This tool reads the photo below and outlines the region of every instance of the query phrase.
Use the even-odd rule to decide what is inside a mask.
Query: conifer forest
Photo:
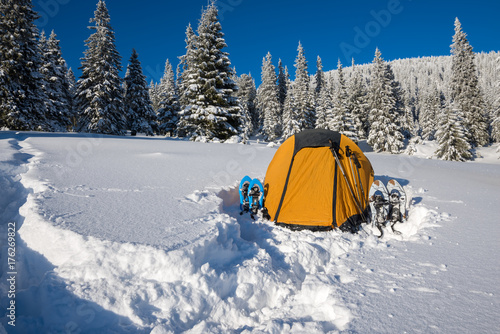
[[[159,82],[146,82],[139,55],[135,50],[126,58],[117,51],[111,17],[104,0],[98,1],[89,29],[89,37],[84,42],[86,50],[81,62],[81,76],[77,79],[63,57],[56,32],[39,31],[35,23],[38,16],[30,0],[12,0],[0,2],[0,128],[20,131],[79,132],[115,135],[140,134],[151,136],[175,136],[197,141],[224,141],[232,138],[244,142],[253,137],[272,142],[279,142],[305,129],[322,128],[341,132],[356,141],[365,140],[377,152],[410,153],[419,141],[436,141],[438,148],[434,155],[443,160],[465,161],[473,159],[472,149],[500,141],[500,52],[475,53],[458,18],[454,22],[455,33],[450,38],[450,55],[384,61],[383,50],[375,49],[372,64],[342,64],[339,59],[336,70],[324,71],[321,56],[308,55],[299,41],[295,63],[287,67],[278,57],[269,53],[262,57],[261,83],[258,87],[250,74],[237,74],[231,62],[215,2],[211,2],[203,11],[197,26],[188,25],[184,34],[185,52],[179,59],[166,59],[164,75]],[[123,66],[127,73],[121,78]]]

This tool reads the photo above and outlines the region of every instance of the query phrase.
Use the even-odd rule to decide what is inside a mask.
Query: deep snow
[[[499,236],[500,162],[495,146],[477,152],[480,162],[457,163],[424,159],[432,153],[432,143],[421,144],[415,157],[367,153],[380,180],[398,178],[412,198],[409,220],[397,227],[404,235],[397,236],[387,232],[383,239],[377,239],[369,225],[360,234],[293,232],[263,221],[239,215],[237,185],[243,175],[262,178],[277,148],[254,142],[250,145],[234,144],[197,143],[161,138],[93,136],[89,135],[0,132],[0,228],[2,277],[0,283],[0,304],[4,314],[9,303],[7,275],[7,225],[15,221],[17,230],[16,327],[9,326],[9,318],[2,317],[2,327],[10,333],[48,332],[53,333],[137,333],[326,333],[496,333],[500,325],[500,286]]]

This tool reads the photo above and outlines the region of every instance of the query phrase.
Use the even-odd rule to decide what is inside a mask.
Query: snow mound
[[[416,143],[410,143],[409,147],[405,153],[414,157],[426,159],[436,159],[435,153],[438,149],[438,145],[436,141],[421,141],[421,140]],[[500,143],[496,143],[485,147],[478,147],[473,150],[474,158],[474,162],[497,164],[500,163]]]
[[[285,332],[306,333],[435,331],[450,332],[468,331],[490,332],[498,309],[496,302],[498,270],[488,252],[496,245],[494,217],[500,215],[493,212],[485,219],[485,207],[496,209],[500,175],[497,167],[485,164],[462,164],[431,160],[420,160],[369,153],[375,169],[399,177],[412,201],[407,222],[395,225],[402,235],[393,234],[389,228],[380,240],[377,230],[367,224],[359,233],[292,231],[262,219],[252,220],[248,214],[240,215],[237,186],[243,170],[254,176],[262,176],[276,149],[261,144],[230,145],[144,138],[97,138],[68,135],[12,135],[0,140],[0,173],[2,222],[0,229],[5,232],[8,220],[18,221],[18,290],[16,296],[19,311],[16,328],[18,332],[165,333],[256,333]],[[482,310],[474,313],[479,325],[461,321],[471,302]],[[403,162],[415,167],[404,171],[408,176],[397,175]],[[3,273],[0,287],[5,293],[8,289]],[[472,195],[478,188],[485,194],[484,198]],[[477,229],[474,218],[489,229]],[[456,192],[456,180],[461,180],[462,191]],[[418,317],[411,316],[416,308],[420,310]],[[3,292],[2,306],[8,301]],[[470,269],[470,260],[478,265]],[[12,197],[6,202],[4,193]]]
[[[373,235],[363,233],[352,235],[334,231],[326,233],[296,232],[281,228],[261,219],[253,221],[247,216],[239,216],[237,187],[218,190],[195,191],[185,199],[203,205],[207,202],[218,203],[218,209],[200,219],[206,224],[213,226],[213,231],[199,240],[176,250],[138,244],[115,242],[82,235],[55,226],[41,217],[33,194],[29,195],[20,212],[26,219],[20,232],[22,239],[47,259],[54,267],[54,273],[66,282],[68,290],[78,298],[89,301],[130,321],[141,328],[152,328],[154,333],[175,333],[191,328],[192,332],[215,332],[247,328],[246,332],[267,332],[302,331],[317,333],[346,329],[354,316],[338,297],[337,291],[344,284],[357,280],[343,264],[342,258],[353,253],[379,247],[382,242]],[[422,206],[411,208],[409,221],[398,226],[403,236],[389,236],[386,240],[398,238],[413,240],[423,228],[436,226],[439,214]]]
[[[485,163],[500,163],[500,143],[496,143],[486,147],[482,147],[476,148],[475,153],[475,161]]]
[[[233,136],[223,142],[227,144],[232,144],[241,143],[243,140],[241,136],[235,135]]]

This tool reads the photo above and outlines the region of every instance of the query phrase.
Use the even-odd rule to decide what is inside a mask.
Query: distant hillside
[[[405,101],[412,106],[416,117],[419,115],[422,107],[423,98],[435,87],[442,91],[447,100],[449,99],[449,85],[451,74],[451,65],[452,60],[451,56],[438,56],[434,57],[424,57],[393,60],[388,62],[391,66],[396,80],[400,82],[402,87],[405,91]],[[498,96],[499,96],[500,68],[500,52],[493,51],[488,53],[476,53],[476,62],[480,83],[489,113],[493,113],[500,108]],[[369,82],[371,68],[371,64],[365,64],[361,65],[355,65],[355,69],[360,70],[364,78]],[[331,79],[335,83],[337,79],[336,69],[326,73]],[[343,69],[346,76],[348,79],[352,74],[354,67],[350,66]]]

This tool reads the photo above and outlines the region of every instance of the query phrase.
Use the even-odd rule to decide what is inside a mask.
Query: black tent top
[[[308,130],[305,130],[299,133],[295,134],[295,140],[294,157],[302,148],[311,147],[331,147],[336,144],[337,148],[340,144],[341,137],[342,135],[338,132],[333,131],[324,129],[312,129]]]

